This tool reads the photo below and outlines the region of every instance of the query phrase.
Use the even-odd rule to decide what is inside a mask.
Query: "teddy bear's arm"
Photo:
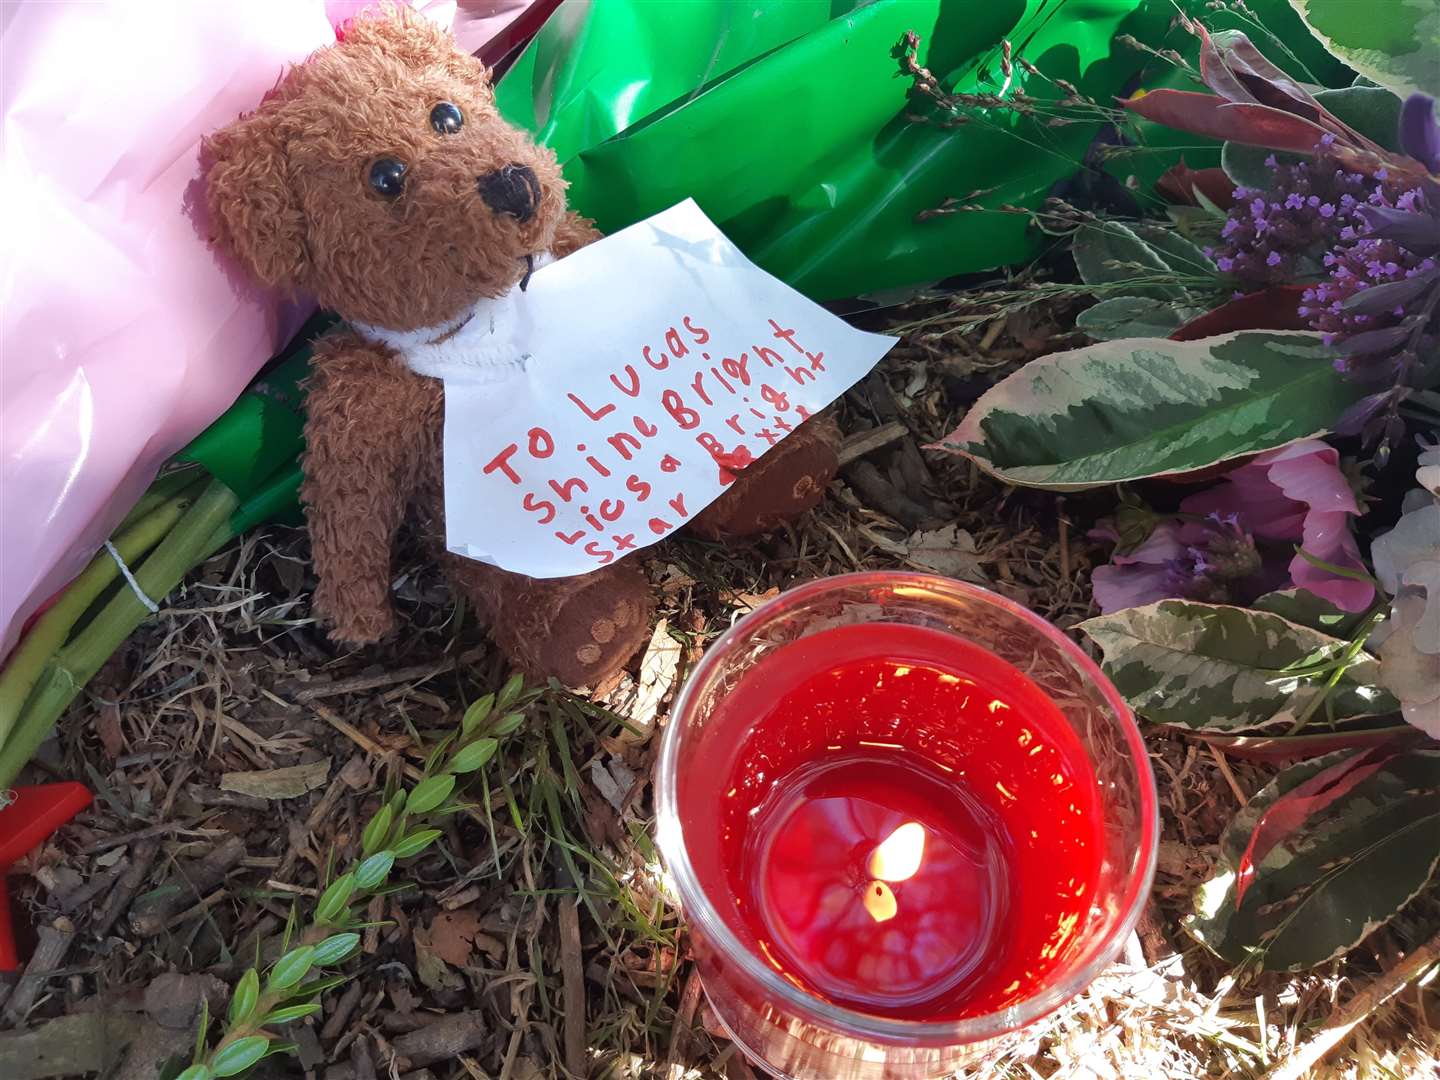
[[[425,439],[438,425],[439,393],[429,380],[413,374],[385,351],[347,334],[322,342],[316,349],[308,401],[302,501],[305,505],[318,581],[313,602],[319,614],[333,625],[331,637],[351,644],[368,644],[381,638],[396,626],[390,594],[393,543],[424,459]]]

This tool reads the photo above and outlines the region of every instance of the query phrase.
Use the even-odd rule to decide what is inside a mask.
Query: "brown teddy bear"
[[[562,257],[599,237],[591,223],[566,209],[563,180],[555,156],[499,117],[484,65],[457,49],[451,36],[423,16],[403,7],[361,16],[337,32],[337,41],[288,72],[255,112],[208,139],[202,155],[213,239],[267,285],[307,292],[353,327],[383,328],[389,334],[434,329],[437,342],[457,330],[477,302],[521,286],[539,256]],[[440,381],[412,371],[400,354],[358,328],[327,335],[313,350],[302,489],[319,583],[313,602],[340,642],[372,643],[396,628],[390,597],[393,542],[407,512],[417,515],[454,586],[471,598],[512,662],[536,677],[555,677],[569,686],[592,685],[619,670],[650,634],[651,591],[637,561],[626,560],[580,577],[536,580],[444,552],[442,475],[443,387]],[[724,495],[691,524],[709,538],[740,536],[771,529],[817,504],[837,467],[833,429],[812,420],[742,472]]]

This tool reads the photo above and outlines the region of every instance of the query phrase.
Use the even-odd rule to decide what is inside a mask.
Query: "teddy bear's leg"
[[[654,600],[646,577],[632,561],[623,561],[578,577],[537,580],[451,554],[445,557],[447,572],[488,618],[493,638],[514,665],[537,679],[555,678],[568,687],[595,686],[621,669],[650,636]]]
[[[723,495],[698,515],[689,525],[697,534],[710,539],[748,536],[770,531],[804,514],[819,503],[838,469],[839,430],[827,416],[811,418],[739,474]]]

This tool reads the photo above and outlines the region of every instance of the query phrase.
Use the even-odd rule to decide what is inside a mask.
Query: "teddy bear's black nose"
[[[538,178],[532,169],[524,165],[509,164],[478,179],[478,188],[483,201],[497,213],[511,216],[523,223],[533,217],[540,200],[541,194]]]

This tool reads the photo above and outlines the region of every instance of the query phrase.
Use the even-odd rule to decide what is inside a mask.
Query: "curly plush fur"
[[[598,237],[590,223],[565,209],[563,180],[554,155],[500,118],[483,64],[458,50],[449,34],[405,7],[355,19],[337,41],[289,72],[256,111],[208,140],[202,154],[215,241],[268,285],[306,292],[350,322],[407,331],[454,322],[481,298],[503,295],[523,277],[528,257],[548,250],[559,258]],[[414,373],[388,348],[346,330],[327,337],[315,350],[309,394],[303,493],[319,581],[314,605],[333,625],[332,637],[355,644],[374,642],[396,628],[390,593],[393,539],[408,514],[420,517],[451,580],[489,618],[499,645],[522,669],[572,685],[593,684],[619,669],[649,635],[650,587],[632,559],[577,578],[535,581],[443,551],[442,442],[444,401],[441,382]],[[696,520],[697,529],[717,538],[772,528],[817,503],[836,468],[832,433],[820,424],[806,424],[739,477],[724,496]],[[508,167],[529,169],[536,182],[532,216],[496,212],[482,195],[483,180]],[[369,171],[380,158],[404,163],[403,192],[388,198],[372,189]],[[464,119],[458,132],[436,131],[430,112],[441,101],[455,105]]]

